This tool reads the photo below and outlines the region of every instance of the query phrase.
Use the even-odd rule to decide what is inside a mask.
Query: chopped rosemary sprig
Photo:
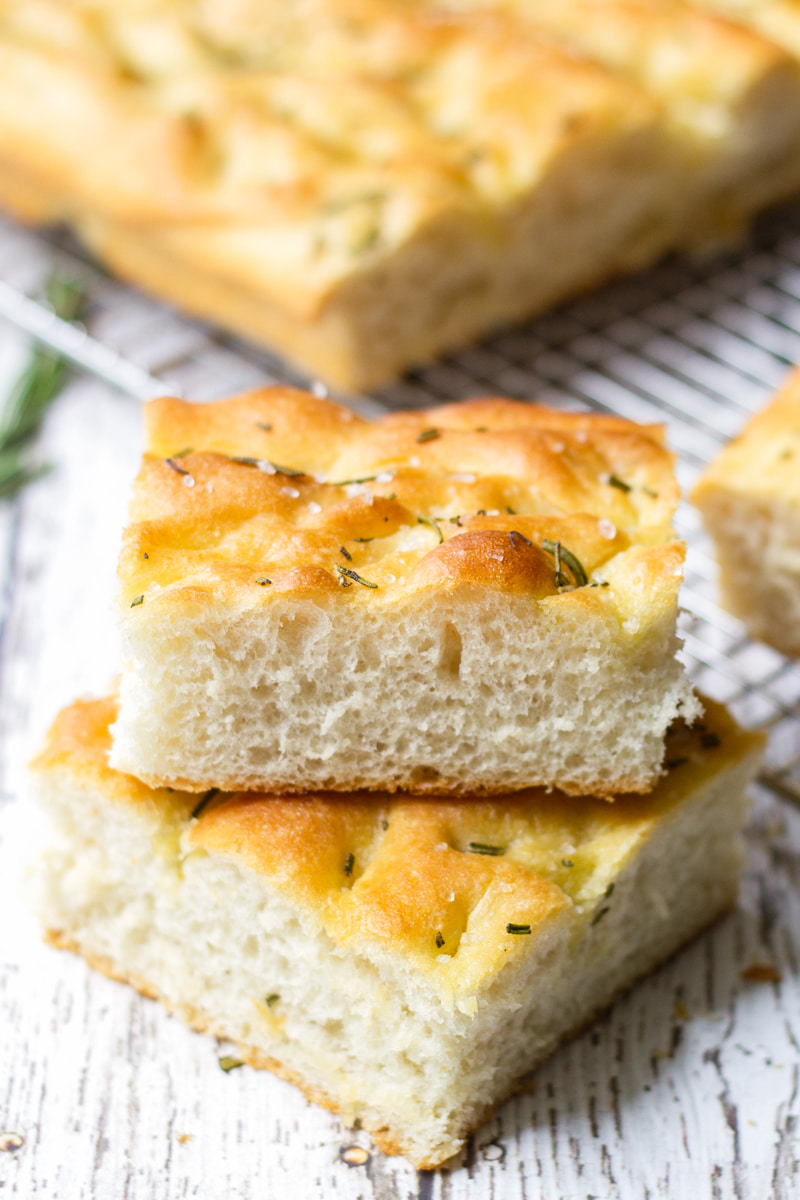
[[[267,423],[256,421],[255,423],[258,428],[266,432],[271,432],[273,427],[271,423]]]
[[[574,861],[565,858],[561,860],[562,865],[566,868],[574,868]]]
[[[596,913],[591,922],[591,926],[597,925],[602,918],[610,911],[610,906],[604,906]]]
[[[281,999],[279,993],[273,993],[265,996],[265,1003],[268,1008],[270,1008]]]
[[[263,586],[267,586],[272,584],[272,580],[267,577],[260,577],[255,580],[257,585]]]
[[[352,561],[352,556],[343,544],[338,548],[343,557],[349,561]]]
[[[614,881],[610,882],[605,890],[604,895],[605,898],[610,898],[614,891],[615,887]]]
[[[353,853],[349,852],[346,857],[344,867],[344,874],[348,877],[352,876],[355,860]]]
[[[0,499],[13,497],[28,483],[39,477],[49,469],[46,465],[35,467],[28,461],[28,450],[46,410],[61,388],[68,368],[66,360],[56,352],[41,346],[35,346],[27,364],[13,386],[0,415]],[[86,304],[85,294],[77,283],[55,277],[47,285],[45,297],[56,316],[67,321],[78,320]]]
[[[376,539],[373,537],[358,537],[351,539],[358,543],[368,543]]]
[[[625,482],[616,476],[612,474],[607,477],[606,482],[609,486],[615,487],[625,493],[629,493],[633,490],[631,485]]]
[[[330,486],[339,487],[361,484],[368,482],[375,481],[381,472],[375,474],[363,477],[348,479],[342,481],[332,482]]]
[[[305,475],[305,471],[282,465],[266,459],[247,456],[229,456],[229,461],[242,465],[254,467],[267,474],[277,474],[289,477],[301,477]]]
[[[201,798],[198,803],[192,811],[191,816],[192,819],[197,819],[205,809],[220,792],[219,788],[215,787],[208,790]]]
[[[450,523],[457,525],[458,527],[462,527],[461,524],[461,516],[460,514],[453,517],[449,518]]]
[[[558,541],[554,542],[545,538],[542,544],[545,551],[553,556],[555,561],[556,586],[560,589],[574,586],[578,588],[586,586],[588,582],[587,573],[576,556]],[[572,581],[562,569],[562,562],[572,575]]]
[[[518,531],[512,530],[509,534],[510,540],[513,548],[517,550],[517,539],[521,540],[524,544],[530,546],[533,544],[530,540]]]
[[[417,519],[418,523],[425,525],[434,529],[438,536],[439,544],[443,544],[444,538],[440,527],[435,519],[421,515],[420,514]]]
[[[703,733],[701,737],[701,744],[704,749],[710,749],[718,747],[721,742],[719,735],[713,732]]]
[[[437,930],[435,937],[435,943],[437,948],[441,949],[445,944],[445,940],[441,932]]]
[[[530,935],[532,931],[530,924],[522,924],[508,923],[506,926],[506,932],[510,934],[519,935]]]
[[[220,1067],[225,1073],[229,1073],[231,1071],[244,1065],[243,1059],[242,1060],[230,1055],[219,1057],[218,1062]]]
[[[470,842],[468,845],[469,852],[489,856],[502,856],[505,852],[505,847],[476,842]]]
[[[165,463],[175,472],[182,476],[187,476],[191,473],[176,462],[174,457],[169,457],[165,459]]]
[[[352,569],[336,564],[335,569],[340,576],[340,582],[345,586],[350,586],[348,581],[352,580],[367,588],[374,589],[378,589],[378,584],[365,579]]]
[[[421,432],[416,439],[416,443],[420,444],[435,440],[442,436],[440,431],[434,427]]]
[[[140,594],[132,600],[130,606],[131,608],[142,605],[144,601],[144,594]]]

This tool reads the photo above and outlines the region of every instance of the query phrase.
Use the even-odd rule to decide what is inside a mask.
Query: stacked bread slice
[[[431,1168],[455,1154],[473,1128],[541,1059],[637,978],[731,906],[736,893],[746,789],[762,745],[713,703],[701,710],[675,662],[675,624],[682,553],[669,525],[676,494],[661,430],[492,399],[363,422],[347,409],[286,389],[270,389],[210,406],[158,400],[149,407],[147,448],[119,567],[125,654],[119,699],[78,703],[60,715],[33,767],[37,791],[52,820],[38,903],[51,940],[161,1001],[196,1027],[236,1041],[244,1061],[283,1073],[315,1099],[364,1124],[384,1148]]]

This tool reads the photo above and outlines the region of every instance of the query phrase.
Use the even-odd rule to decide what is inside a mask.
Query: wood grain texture
[[[242,1200],[295,1196],[304,1200],[539,1200],[727,1198],[791,1200],[800,1188],[800,813],[760,790],[748,838],[748,863],[738,910],[633,990],[585,1035],[562,1049],[537,1073],[534,1091],[507,1104],[476,1134],[462,1162],[449,1170],[418,1174],[404,1161],[372,1153],[365,1166],[350,1167],[340,1158],[341,1147],[370,1141],[304,1100],[291,1085],[248,1068],[222,1073],[216,1042],[188,1031],[154,1004],[90,971],[80,960],[45,947],[17,892],[20,861],[32,852],[24,796],[24,763],[57,708],[76,695],[104,691],[114,673],[115,641],[111,612],[116,549],[140,444],[138,407],[86,380],[76,382],[64,394],[48,420],[41,449],[58,468],[0,512],[0,753],[3,800],[0,860],[2,1063],[0,1067],[0,1126],[25,1138],[19,1150],[0,1150],[0,1193],[63,1200],[177,1200],[180,1196]],[[757,962],[776,966],[781,982],[747,982],[740,973]]]

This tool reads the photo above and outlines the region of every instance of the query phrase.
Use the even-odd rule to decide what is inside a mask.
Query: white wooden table
[[[48,417],[40,448],[55,470],[0,510],[0,749],[2,800],[0,859],[0,1002],[3,1062],[0,1079],[0,1194],[66,1200],[175,1200],[179,1197],[321,1200],[473,1200],[606,1200],[800,1197],[800,815],[785,796],[798,789],[793,759],[800,751],[800,668],[744,640],[737,624],[715,610],[712,574],[691,512],[681,518],[692,545],[687,649],[694,672],[714,695],[731,698],[740,716],[773,723],[772,787],[759,787],[748,837],[748,861],[738,910],[634,989],[585,1035],[562,1049],[537,1073],[535,1091],[507,1104],[478,1132],[461,1162],[437,1173],[417,1173],[404,1161],[373,1152],[368,1137],[307,1102],[291,1085],[245,1067],[226,1076],[217,1065],[219,1049],[125,987],[94,974],[78,958],[46,948],[17,894],[21,861],[33,851],[23,765],[58,707],[77,695],[104,692],[115,673],[116,651],[111,609],[116,550],[141,444],[138,401],[84,374],[71,382]],[[766,232],[762,246],[717,270],[668,267],[642,283],[619,288],[523,333],[499,339],[385,393],[382,404],[491,390],[599,405],[652,419],[654,405],[665,410],[685,481],[800,356],[800,213]],[[270,362],[209,340],[204,331],[101,279],[89,330],[134,365],[205,399],[266,378]],[[49,244],[5,226],[0,231],[0,277],[31,291],[53,256]],[[0,321],[0,386],[12,375],[24,352],[23,339]],[[341,1150],[355,1144],[371,1151],[365,1165],[347,1166]],[[774,968],[774,980],[747,978],[754,964]]]

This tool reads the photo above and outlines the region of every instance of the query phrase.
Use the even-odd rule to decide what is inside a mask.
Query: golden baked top
[[[613,806],[596,799],[567,797],[537,789],[494,800],[440,801],[359,794],[348,797],[326,794],[287,799],[247,793],[226,796],[213,790],[202,798],[168,789],[151,790],[136,779],[108,768],[109,726],[117,714],[114,700],[79,702],[60,714],[32,768],[53,780],[100,793],[109,803],[144,805],[156,819],[153,850],[179,863],[190,853],[215,852],[261,874],[340,945],[366,938],[408,959],[467,1012],[473,1011],[474,992],[515,955],[526,953],[568,913],[597,922],[613,901],[613,885],[619,874],[683,801],[726,767],[734,766],[764,743],[761,735],[742,731],[723,708],[707,700],[704,721],[693,729],[677,728],[668,736],[667,773],[649,796],[618,796]]]
[[[55,198],[57,218],[89,211],[161,239],[178,256],[188,249],[196,266],[216,264],[223,276],[275,298],[283,308],[310,318],[340,281],[381,260],[443,218],[456,230],[466,222],[476,238],[502,239],[491,215],[539,183],[556,160],[565,155],[591,153],[608,139],[654,126],[658,106],[640,88],[555,48],[510,14],[448,13],[435,3],[420,5],[399,0],[280,0],[207,4],[199,0],[0,0],[0,143],[2,158]]]
[[[793,504],[800,504],[800,370],[793,373],[784,387],[763,410],[750,420],[741,434],[730,442],[705,472],[692,493],[692,498],[701,508],[706,495],[719,488],[769,500]]]
[[[698,6],[740,22],[758,31],[796,56],[800,56],[800,8],[795,0],[696,0]]]
[[[121,603],[129,618],[224,602],[243,610],[270,606],[283,592],[330,597],[342,603],[391,605],[422,591],[468,587],[523,594],[544,604],[577,605],[588,615],[621,620],[635,633],[676,604],[684,547],[673,539],[670,522],[677,498],[671,455],[664,447],[661,427],[638,427],[620,418],[561,412],[491,397],[365,421],[346,408],[289,388],[272,388],[198,406],[171,398],[152,401],[146,408],[146,454],[136,484],[120,562]]]

